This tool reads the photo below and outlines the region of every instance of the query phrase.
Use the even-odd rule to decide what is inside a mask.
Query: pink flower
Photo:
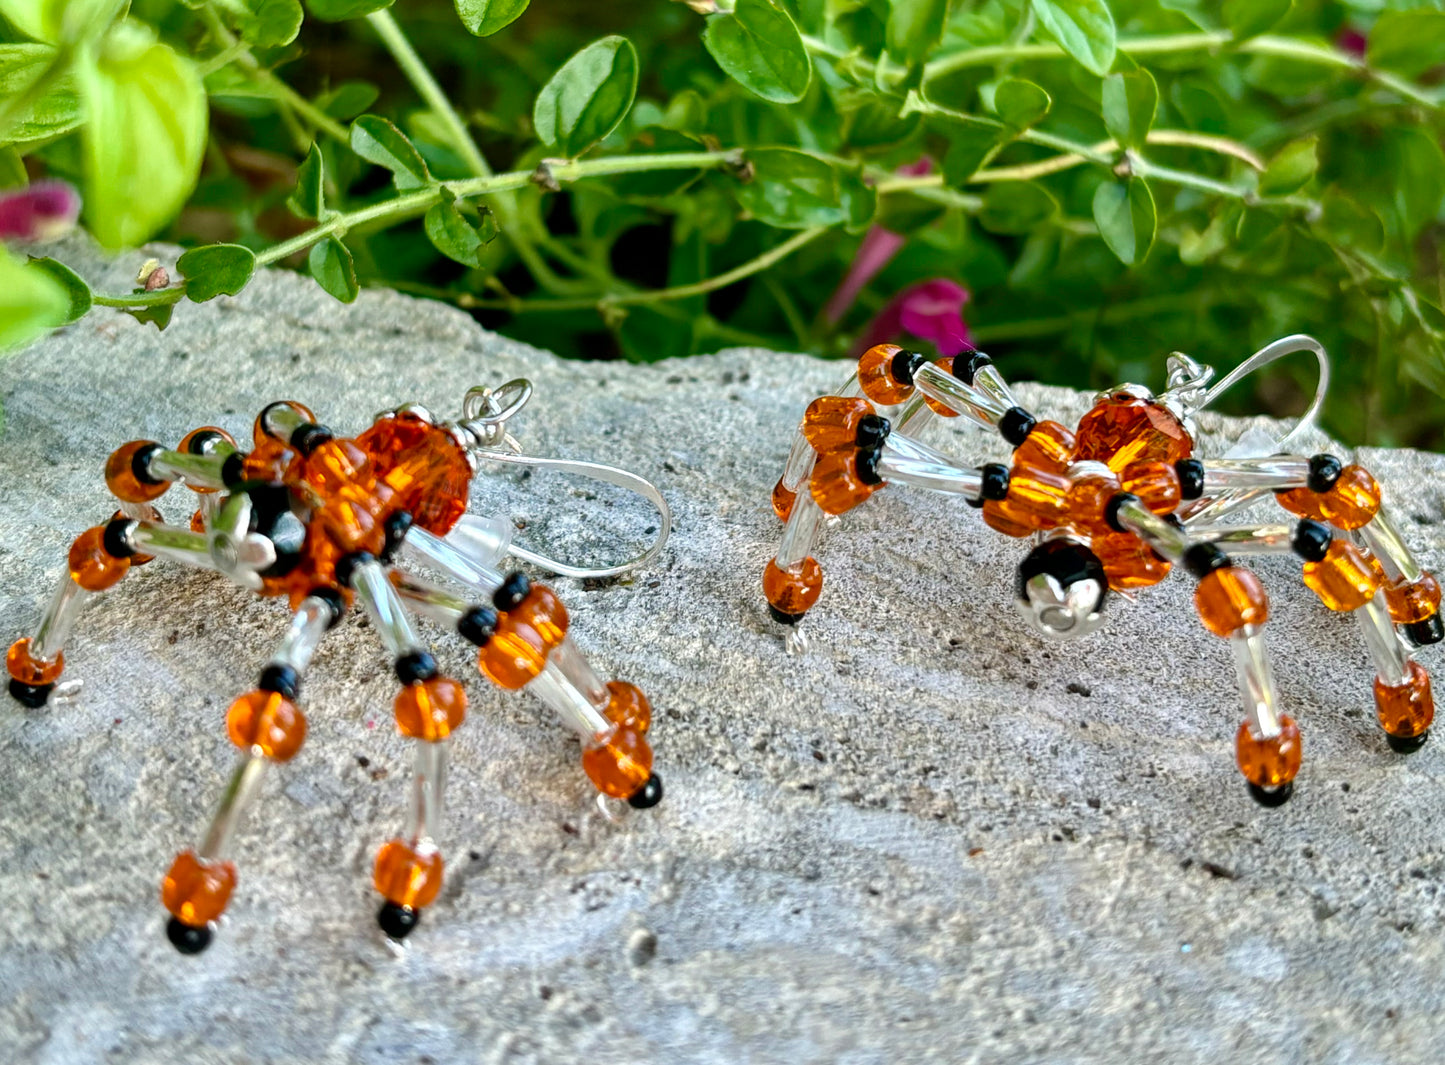
[[[893,341],[904,334],[932,343],[942,356],[952,356],[974,348],[961,311],[971,295],[964,287],[950,280],[939,278],[917,284],[899,293],[869,325],[856,343],[858,354],[875,344]]]
[[[0,193],[0,240],[12,240],[30,242],[55,239],[72,229],[76,223],[80,208],[80,199],[74,188],[66,182],[55,180],[35,182],[26,188]]]
[[[1346,26],[1338,32],[1335,39],[1336,46],[1342,51],[1359,58],[1364,58],[1367,48],[1367,38],[1361,31]]]

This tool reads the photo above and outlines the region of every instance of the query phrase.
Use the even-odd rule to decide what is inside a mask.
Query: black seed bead
[[[1402,625],[1401,629],[1408,640],[1416,647],[1422,647],[1438,643],[1445,639],[1445,624],[1442,620],[1441,616],[1438,612],[1429,618],[1416,622]]]
[[[187,448],[188,453],[194,455],[205,455],[207,445],[215,441],[225,441],[223,433],[213,430],[208,430],[194,435],[188,443]]]
[[[895,383],[905,386],[911,386],[914,381],[914,377],[918,369],[928,361],[923,356],[915,351],[901,350],[891,359],[889,374]]]
[[[1292,550],[1303,560],[1317,562],[1323,560],[1333,540],[1333,534],[1329,527],[1317,521],[1307,519],[1297,522],[1291,541]]]
[[[960,355],[954,358],[952,365],[952,371],[955,377],[969,385],[973,385],[977,372],[981,369],[992,364],[990,357],[980,352],[973,352],[966,355]]]
[[[289,665],[269,664],[261,672],[257,687],[261,690],[277,693],[289,700],[295,701],[299,696],[300,677],[296,670]]]
[[[187,955],[196,955],[207,949],[213,939],[209,927],[203,926],[198,927],[185,924],[175,917],[171,917],[166,926],[167,938],[180,953]]]
[[[998,427],[1000,433],[1009,444],[1016,448],[1022,444],[1033,430],[1038,421],[1024,408],[1016,406],[1008,409],[1000,419]]]
[[[248,529],[270,540],[275,549],[275,563],[259,572],[262,577],[273,578],[284,576],[299,566],[302,560],[307,534],[307,525],[292,509],[291,491],[285,484],[266,482],[250,482],[243,489],[251,500],[252,510]]]
[[[31,709],[39,709],[45,705],[54,686],[53,684],[33,686],[12,678],[9,682],[8,689],[10,695],[24,706]]]
[[[1086,580],[1095,580],[1103,591],[1107,589],[1107,578],[1101,561],[1084,543],[1068,538],[1059,538],[1039,544],[1020,563],[1016,576],[1016,595],[1022,601],[1027,602],[1027,583],[1040,574],[1052,575],[1064,589]]]
[[[343,587],[351,587],[356,567],[366,563],[375,561],[374,555],[364,551],[357,551],[343,556],[336,562],[334,570],[337,581]]]
[[[380,909],[377,919],[379,927],[388,938],[399,941],[407,937],[416,927],[420,920],[420,911],[411,907],[402,906],[388,901]]]
[[[384,526],[385,532],[385,543],[380,557],[382,561],[390,563],[406,536],[414,524],[413,515],[407,511],[398,511],[387,519]]]
[[[334,628],[341,620],[345,612],[345,602],[337,591],[333,588],[325,586],[319,586],[308,591],[308,596],[324,600],[331,610],[331,618],[328,624],[328,629]]]
[[[1428,729],[1415,737],[1400,737],[1386,733],[1386,742],[1394,752],[1400,754],[1409,754],[1420,750],[1429,740],[1430,733]]]
[[[485,646],[494,634],[498,623],[497,612],[490,607],[476,606],[467,611],[457,623],[457,631],[462,637],[478,647]]]
[[[1105,507],[1104,516],[1109,527],[1118,532],[1130,532],[1120,521],[1118,512],[1122,506],[1130,502],[1138,502],[1139,498],[1131,493],[1120,492],[1113,495]]]
[[[243,482],[243,464],[248,454],[236,450],[230,454],[222,464],[221,477],[224,485],[228,488],[233,488]]]
[[[144,484],[155,485],[169,483],[163,478],[157,477],[150,473],[149,466],[153,456],[166,450],[161,444],[152,444],[136,451],[132,457],[131,470],[137,480]]]
[[[125,518],[118,518],[108,522],[104,529],[102,544],[104,551],[113,558],[127,558],[132,556],[136,553],[134,548],[128,543],[127,536],[130,531],[137,523],[133,519]]]
[[[328,427],[312,423],[302,423],[292,433],[288,443],[303,456],[309,455],[318,447],[334,438],[334,434]]]
[[[1267,808],[1277,808],[1289,801],[1293,792],[1293,782],[1289,782],[1279,787],[1271,790],[1267,790],[1253,783],[1248,783],[1248,791],[1252,798],[1260,805]]]
[[[647,809],[657,805],[662,800],[664,792],[662,782],[656,774],[652,774],[643,786],[626,799],[631,807],[638,809]]]
[[[1322,453],[1310,458],[1307,485],[1312,492],[1323,493],[1333,488],[1343,469],[1340,460],[1333,455]]]
[[[869,414],[860,419],[855,436],[855,444],[861,451],[880,447],[890,434],[891,430],[891,422],[885,417],[874,414]]]
[[[1196,458],[1186,458],[1175,463],[1175,469],[1180,482],[1182,499],[1189,500],[1200,498],[1203,494],[1204,486],[1204,467],[1202,461]]]
[[[781,624],[788,625],[797,625],[803,618],[805,614],[788,614],[771,605],[768,606],[769,613],[773,620]]]
[[[1010,481],[1010,475],[1008,467],[998,463],[989,463],[981,467],[981,500],[992,500],[999,501],[1005,499],[1008,493]]]
[[[525,574],[519,571],[514,571],[507,576],[502,584],[493,594],[493,604],[497,610],[504,613],[514,609],[526,598],[531,588],[531,582]]]
[[[883,480],[882,476],[878,473],[877,466],[882,453],[881,447],[861,451],[857,455],[857,471],[859,480],[863,483],[871,486],[881,484]]]
[[[1210,573],[1218,569],[1230,566],[1232,562],[1228,555],[1213,542],[1203,542],[1191,546],[1185,553],[1182,560],[1187,570],[1197,578],[1202,579]]]
[[[402,685],[408,685],[432,679],[437,675],[437,665],[433,656],[425,651],[412,651],[397,657],[394,663],[395,674]]]

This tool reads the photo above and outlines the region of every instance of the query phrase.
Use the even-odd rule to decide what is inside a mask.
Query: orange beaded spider
[[[1213,371],[1178,353],[1169,359],[1169,390],[1159,396],[1129,384],[1103,393],[1074,430],[1024,411],[987,355],[973,352],[932,362],[891,344],[870,348],[840,395],[823,397],[810,404],[771,501],[786,526],[777,554],[766,566],[762,585],[772,618],[790,629],[790,649],[804,646],[796,626],[820,598],[824,578],[812,554],[826,516],[844,514],[890,483],[906,484],[964,496],[990,527],[1009,536],[1037,540],[1017,571],[1017,601],[1025,620],[1046,637],[1069,640],[1095,630],[1108,592],[1128,594],[1160,582],[1179,564],[1198,580],[1194,603],[1203,625],[1232,644],[1245,718],[1236,735],[1236,760],[1254,798],[1268,807],[1287,802],[1301,764],[1301,736],[1294,718],[1280,712],[1262,633],[1270,608],[1260,580],[1230,555],[1293,551],[1303,560],[1302,579],[1328,609],[1356,614],[1376,667],[1374,694],[1378,717],[1390,747],[1404,754],[1424,745],[1434,712],[1429,678],[1411,651],[1445,638],[1440,612],[1441,587],[1408,550],[1382,505],[1380,487],[1365,468],[1322,453],[1309,458],[1280,452],[1312,423],[1328,386],[1328,362],[1323,348],[1310,337],[1290,336],[1267,346],[1210,389]],[[1242,377],[1268,362],[1302,350],[1316,355],[1321,376],[1314,402],[1293,430],[1254,457],[1204,459],[1194,456],[1193,416]],[[969,467],[922,442],[935,419],[961,416],[1000,434],[1014,449],[1011,463]],[[1270,493],[1297,522],[1227,526],[1220,519]]]
[[[568,636],[569,614],[553,591],[516,571],[505,575],[497,568],[509,552],[565,572],[582,572],[511,545],[511,522],[466,513],[477,461],[527,462],[597,477],[644,494],[664,516],[659,538],[639,559],[598,573],[621,573],[655,556],[669,532],[671,518],[661,495],[645,480],[607,466],[518,456],[504,424],[531,397],[531,384],[518,379],[496,390],[472,389],[458,421],[442,424],[416,404],[385,412],[355,438],[337,437],[298,402],[273,403],[257,417],[249,453],[223,430],[209,426],[189,433],[173,451],[149,440],[124,444],[106,461],[105,480],[121,507],[110,522],[81,532],[70,548],[67,571],[32,635],[12,644],[6,658],[11,696],[32,709],[51,701],[65,666],[63,648],[86,597],[114,587],[131,569],[159,557],[220,573],[263,596],[287,596],[293,613],[286,635],[252,689],[230,704],[225,724],[240,758],[202,843],[177,855],[162,884],[169,940],[185,954],[205,949],[236,885],[236,867],[227,855],[232,836],[268,765],[291,760],[304,743],[308,724],[299,702],[300,681],[321,639],[353,602],[359,602],[393,659],[400,688],[393,705],[397,729],[416,741],[412,808],[405,831],[380,848],[373,883],[385,900],[377,920],[394,941],[406,937],[441,888],[444,863],[436,842],[449,735],[464,721],[468,698],[460,682],[442,675],[411,624],[416,615],[443,623],[478,647],[478,670],[501,689],[530,688],[551,704],[583,740],[582,764],[608,817],[656,805],[663,794],[649,745],[650,703],[631,683],[601,680]],[[165,524],[152,504],[177,482],[195,492],[199,507],[187,528]],[[463,593],[417,572],[420,568],[447,579]]]

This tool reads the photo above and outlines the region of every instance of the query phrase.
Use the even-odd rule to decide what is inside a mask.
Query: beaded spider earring
[[[55,697],[65,662],[62,651],[83,602],[118,583],[130,569],[158,557],[220,573],[262,596],[287,596],[293,612],[289,628],[253,688],[232,702],[225,721],[240,758],[199,847],[179,853],[162,884],[169,939],[183,953],[203,951],[236,886],[236,868],[228,856],[233,835],[269,764],[291,760],[304,741],[308,725],[298,700],[300,681],[325,633],[357,601],[386,647],[401,687],[393,705],[397,729],[416,741],[411,810],[404,830],[377,853],[373,883],[384,899],[378,923],[392,940],[406,937],[441,888],[444,861],[436,844],[450,734],[462,724],[468,699],[460,682],[442,675],[412,626],[415,616],[442,623],[478,647],[479,671],[503,690],[534,690],[582,738],[582,767],[598,790],[598,805],[610,819],[659,803],[663,793],[647,740],[651,704],[631,683],[601,680],[568,636],[569,614],[552,590],[502,566],[508,554],[566,576],[605,577],[625,573],[654,559],[670,534],[671,512],[655,485],[633,474],[600,464],[524,456],[506,425],[531,397],[532,384],[519,378],[495,390],[472,388],[456,422],[440,422],[417,404],[385,412],[354,439],[335,436],[297,402],[272,403],[257,417],[249,453],[217,427],[197,428],[173,450],[151,441],[125,443],[105,463],[106,483],[121,505],[111,521],[80,534],[69,551],[69,566],[32,636],[16,641],[7,654],[10,694],[27,707],[39,708]],[[513,545],[511,521],[466,513],[471,483],[480,462],[522,464],[597,478],[644,496],[662,515],[656,539],[642,555],[614,567],[581,569]],[[195,493],[198,508],[188,527],[164,524],[152,503],[177,482]]]
[[[987,355],[972,353],[933,362],[889,344],[868,350],[841,394],[819,398],[808,408],[773,496],[773,507],[786,526],[779,549],[764,571],[763,589],[773,619],[787,626],[790,651],[805,647],[796,627],[822,594],[822,570],[812,554],[826,516],[843,515],[888,484],[906,484],[962,496],[998,532],[1036,542],[1017,570],[1017,602],[1025,620],[1047,638],[1072,639],[1097,629],[1109,590],[1126,595],[1164,580],[1176,564],[1196,578],[1195,606],[1205,628],[1231,642],[1245,718],[1236,735],[1236,759],[1255,800],[1272,807],[1287,801],[1301,763],[1301,736],[1294,718],[1281,713],[1261,631],[1269,613],[1266,592],[1253,572],[1234,563],[1231,555],[1293,552],[1302,559],[1302,580],[1330,610],[1355,613],[1377,669],[1373,687],[1378,719],[1390,748],[1405,754],[1425,744],[1434,711],[1429,677],[1411,651],[1444,638],[1437,581],[1420,567],[1381,505],[1380,487],[1366,468],[1327,455],[1289,455],[1289,444],[1312,426],[1328,387],[1329,363],[1323,347],[1310,337],[1291,335],[1262,349],[1210,389],[1213,371],[1180,354],[1169,357],[1168,390],[1158,397],[1138,385],[1125,385],[1101,394],[1074,431],[1024,411]],[[1222,458],[1195,457],[1193,417],[1254,369],[1301,350],[1316,355],[1320,380],[1311,406],[1288,433],[1261,446],[1248,441]],[[960,415],[1001,435],[1014,450],[1011,463],[969,467],[921,441],[931,422]],[[1295,523],[1227,525],[1221,519],[1271,493]]]

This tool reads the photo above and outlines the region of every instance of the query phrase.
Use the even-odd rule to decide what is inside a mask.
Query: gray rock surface
[[[233,762],[222,715],[280,637],[284,610],[219,580],[155,563],[89,609],[67,654],[85,689],[75,704],[38,713],[0,706],[0,1059],[33,1062],[1075,1062],[1438,1062],[1445,1048],[1440,827],[1445,747],[1392,756],[1373,722],[1367,658],[1352,621],[1323,612],[1285,559],[1258,564],[1274,594],[1270,639],[1284,700],[1306,730],[1306,764],[1294,802],[1275,812],[1251,803],[1231,763],[1238,708],[1227,647],[1197,625],[1182,578],[1115,609],[1108,628],[1081,644],[1044,646],[1025,632],[1010,606],[1011,571],[1021,552],[955,500],[890,489],[829,535],[820,552],[829,587],[809,623],[814,651],[789,658],[759,605],[758,577],[780,531],[766,503],[801,408],[846,371],[799,356],[745,350],[649,367],[562,361],[483,331],[459,311],[381,291],[343,308],[303,278],[268,272],[238,298],[180,308],[166,333],[104,310],[0,365],[0,610],[5,642],[34,623],[74,533],[111,513],[100,475],[105,454],[127,438],[172,440],[210,421],[242,434],[265,402],[296,397],[339,430],[357,431],[375,410],[410,399],[453,413],[466,386],[528,375],[539,391],[517,428],[531,451],[610,461],[656,478],[677,512],[677,533],[657,565],[634,580],[594,588],[559,579],[579,643],[605,671],[641,684],[659,709],[653,737],[669,795],[661,808],[615,828],[590,815],[575,745],[538,700],[486,688],[459,639],[430,630],[443,667],[475,679],[449,790],[447,888],[405,950],[390,950],[374,927],[370,861],[403,814],[409,750],[389,725],[393,680],[373,635],[351,618],[321,648],[307,688],[307,748],[272,777],[237,846],[242,881],[214,947],[198,959],[179,958],[165,942],[157,885],[176,848],[193,843]],[[482,496],[528,523],[522,538],[575,554],[641,542],[653,516],[625,496],[543,477],[489,477]],[[1445,562],[1440,456],[1368,452],[1427,565]],[[74,246],[62,256],[114,289],[127,285],[138,258],[108,266]],[[1022,388],[1035,410],[1076,416],[1086,400],[1060,389]],[[1243,427],[1213,420],[1211,448]],[[958,444],[982,457],[990,443],[975,433]]]

